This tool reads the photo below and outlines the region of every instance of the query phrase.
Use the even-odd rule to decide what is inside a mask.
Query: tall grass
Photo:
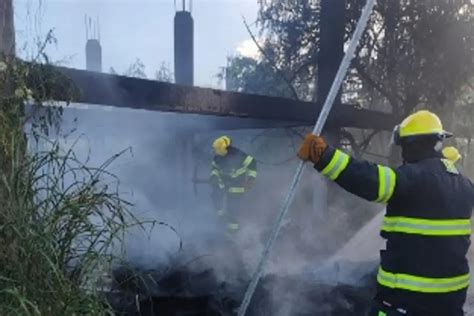
[[[115,157],[96,168],[88,167],[79,161],[72,150],[63,150],[58,142],[46,142],[43,150],[27,151],[27,140],[24,133],[25,124],[24,105],[27,99],[41,107],[41,102],[35,94],[35,87],[27,87],[25,78],[28,74],[28,67],[13,60],[3,62],[0,57],[0,315],[103,315],[111,313],[110,309],[94,289],[102,270],[110,266],[114,257],[112,250],[114,245],[119,244],[125,230],[131,221],[136,223],[128,209],[129,205],[119,197],[118,180],[106,170]],[[32,124],[37,140],[43,132],[34,127],[52,124],[51,108],[46,111],[47,118],[42,117],[40,125]]]

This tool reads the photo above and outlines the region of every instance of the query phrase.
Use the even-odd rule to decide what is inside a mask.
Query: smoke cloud
[[[264,128],[258,129],[226,130],[225,126],[229,126],[229,119],[185,114],[163,113],[101,107],[89,105],[86,109],[73,107],[65,110],[62,125],[62,135],[56,135],[67,147],[74,143],[74,149],[78,157],[92,166],[98,166],[117,153],[124,151],[108,169],[120,179],[122,197],[132,203],[135,216],[144,222],[144,229],[137,227],[129,229],[124,242],[124,262],[141,269],[154,269],[164,273],[178,269],[186,269],[195,272],[211,269],[218,280],[234,286],[241,294],[255,268],[298,163],[295,154],[300,138],[293,130]],[[338,256],[336,260],[326,262],[377,211],[374,206],[341,190],[322,178],[309,165],[305,171],[292,207],[272,254],[255,304],[260,310],[273,315],[297,315],[304,312],[322,310],[314,303],[324,299],[333,288],[343,285],[362,288],[367,282],[366,277],[376,263],[351,263],[351,253]],[[209,185],[202,181],[208,179],[212,157],[211,144],[214,138],[223,134],[232,137],[235,146],[257,158],[258,177],[254,187],[243,199],[241,217],[241,231],[232,243],[226,238],[224,225],[217,216],[211,202]],[[248,120],[242,120],[243,124],[251,125]],[[172,227],[157,224],[161,221]]]

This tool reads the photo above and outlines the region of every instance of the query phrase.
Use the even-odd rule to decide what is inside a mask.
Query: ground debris
[[[218,280],[212,270],[206,270],[198,272],[187,270],[177,270],[165,274],[155,271],[124,268],[114,270],[114,284],[111,291],[107,296],[109,302],[114,309],[117,315],[140,315],[144,316],[163,315],[199,315],[220,316],[235,315],[243,296],[248,280],[242,279],[231,283]],[[306,274],[288,276],[268,275],[263,278],[256,291],[248,311],[248,316],[297,316],[364,315],[367,310],[373,295],[373,287],[368,284],[356,286],[342,283],[336,284],[330,284],[310,278]]]
[[[166,273],[156,271],[126,268],[119,268],[114,271],[113,276],[114,282],[112,289],[107,298],[117,315],[139,315],[143,316],[164,315],[211,315],[232,315],[232,311],[238,307],[238,299],[237,294],[243,290],[235,290],[236,287],[217,280],[212,270],[196,272],[188,270],[177,270]]]

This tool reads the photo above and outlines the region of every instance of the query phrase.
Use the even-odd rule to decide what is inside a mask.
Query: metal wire
[[[318,135],[321,133],[331,109],[334,101],[349,67],[362,34],[366,26],[375,4],[376,0],[368,0],[362,12],[351,40],[348,48],[339,68],[335,78],[313,130],[313,134]],[[283,221],[292,201],[301,175],[304,168],[304,162],[301,162],[296,171],[287,195],[281,208],[276,221],[272,229],[271,235],[265,247],[256,270],[250,283],[246,291],[245,295],[238,312],[238,316],[245,316],[246,312],[254,293],[262,274],[263,270],[275,241],[281,228]]]

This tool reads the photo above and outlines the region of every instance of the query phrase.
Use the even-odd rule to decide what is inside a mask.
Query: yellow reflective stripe
[[[224,189],[225,187],[225,186],[221,177],[221,175],[219,171],[215,169],[214,168],[211,172],[210,176],[211,178],[215,176],[216,177],[217,177],[218,186],[220,189]]]
[[[471,235],[471,224],[469,219],[442,220],[440,219],[434,220],[417,218],[403,217],[385,217],[382,226],[381,230],[387,232],[393,232],[411,234],[415,234],[433,236],[448,236]]]
[[[469,274],[466,274],[454,277],[446,278],[430,278],[412,275],[409,274],[393,273],[385,271],[381,268],[379,268],[377,279],[378,283],[386,287],[397,289],[402,289],[416,292],[429,293],[445,293],[457,291],[465,288],[469,286],[470,280]]]
[[[378,194],[376,202],[387,203],[392,196],[394,191],[396,180],[396,174],[391,168],[379,165],[377,165],[378,173]]]
[[[329,177],[330,173],[334,170],[337,163],[339,162],[342,155],[342,152],[336,149],[329,163],[321,172],[321,174],[322,174]]]
[[[387,316],[387,314],[385,312],[381,311],[379,311],[378,314],[378,316]]]
[[[215,169],[220,169],[220,167],[214,162],[216,161],[212,161],[211,163],[212,167],[217,168]]]
[[[441,160],[445,167],[447,172],[454,174],[459,174],[459,172],[456,167],[454,163],[454,162],[451,161],[447,159],[441,159]]]
[[[243,187],[230,187],[228,190],[229,193],[243,193],[245,192],[245,188]]]
[[[321,171],[321,174],[335,181],[348,165],[350,159],[349,155],[346,154],[341,151],[336,149],[334,154],[328,165]]]
[[[247,176],[255,178],[257,177],[257,171],[253,170],[248,170],[247,172]]]
[[[248,167],[252,162],[254,158],[250,156],[247,156],[242,164],[242,167],[231,173],[231,177],[234,178],[238,177],[248,172]]]
[[[239,229],[239,224],[237,223],[228,223],[227,225],[228,229],[234,231]]]
[[[247,168],[253,161],[254,158],[252,156],[248,155],[245,159],[243,163],[243,167]]]
[[[245,167],[244,167],[237,169],[237,170],[232,173],[231,172],[231,177],[234,178],[238,177],[246,173],[247,172],[247,168]]]

